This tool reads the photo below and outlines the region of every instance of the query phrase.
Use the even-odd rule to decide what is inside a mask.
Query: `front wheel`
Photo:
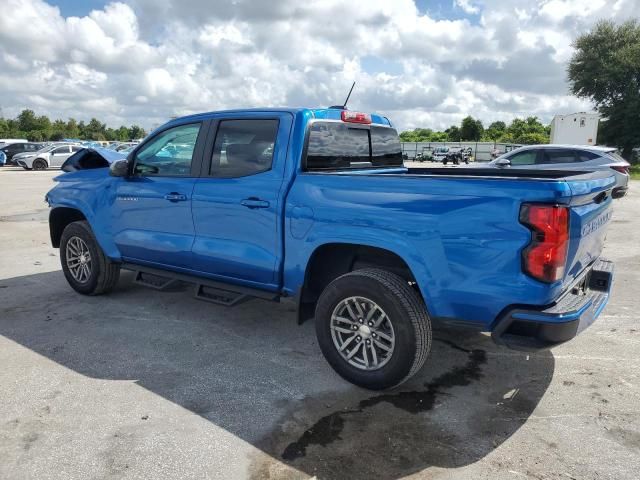
[[[90,295],[96,295],[109,292],[114,288],[119,278],[120,266],[108,259],[98,244],[89,225],[86,221],[78,221],[69,224],[62,233],[60,244],[60,256],[61,264],[65,277],[72,288],[81,294]]]
[[[47,169],[48,166],[46,161],[42,159],[37,159],[33,161],[32,168],[34,170],[43,170]]]
[[[431,347],[431,325],[424,303],[416,291],[402,278],[388,271],[377,269],[364,269],[351,272],[336,279],[328,285],[322,293],[316,307],[316,332],[319,344],[324,356],[337,373],[350,382],[365,388],[376,390],[397,386],[409,379],[423,366]]]

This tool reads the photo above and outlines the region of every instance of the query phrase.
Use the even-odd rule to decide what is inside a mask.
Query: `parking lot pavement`
[[[195,300],[189,287],[159,293],[133,284],[131,276],[124,274],[116,292],[104,297],[82,297],[72,291],[62,276],[56,250],[49,246],[46,206],[42,199],[57,172],[31,172],[0,167],[0,479],[175,478],[263,479],[278,478],[396,479],[400,477],[450,479],[637,479],[640,468],[640,326],[638,319],[640,267],[640,182],[632,182],[628,198],[617,201],[604,255],[616,261],[617,275],[612,299],[602,317],[577,339],[553,350],[529,355],[498,348],[485,335],[437,330],[429,362],[419,374],[397,391],[371,393],[343,382],[322,359],[310,321],[297,327],[291,306],[255,300],[230,309]]]

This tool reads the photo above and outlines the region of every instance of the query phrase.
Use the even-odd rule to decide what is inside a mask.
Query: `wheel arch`
[[[49,216],[49,224],[51,243],[54,248],[59,248],[62,234],[67,225],[76,221],[88,221],[87,217],[79,209],[70,207],[56,207],[51,210]]]
[[[417,292],[426,304],[414,273],[408,261],[400,255],[392,250],[382,247],[359,243],[330,242],[318,245],[309,256],[304,275],[303,281],[298,294],[298,323],[300,324],[314,316],[316,303],[320,295],[326,286],[336,278],[349,272],[367,268],[380,268],[394,273],[415,286]]]

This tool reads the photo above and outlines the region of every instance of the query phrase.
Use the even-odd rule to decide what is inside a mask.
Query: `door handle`
[[[249,197],[251,198],[244,199],[240,202],[241,204],[242,205],[248,208],[253,209],[263,208],[267,208],[271,205],[268,201],[262,200],[256,197]]]
[[[171,192],[173,193],[166,194],[163,198],[172,202],[186,201],[187,200],[187,196],[183,194],[175,193],[177,192]]]

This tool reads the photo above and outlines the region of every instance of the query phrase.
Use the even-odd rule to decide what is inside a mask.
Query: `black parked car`
[[[42,143],[27,142],[23,143],[14,143],[2,146],[0,149],[5,153],[6,157],[6,165],[13,165],[12,159],[16,154],[28,152],[35,152],[39,150],[43,147]]]

